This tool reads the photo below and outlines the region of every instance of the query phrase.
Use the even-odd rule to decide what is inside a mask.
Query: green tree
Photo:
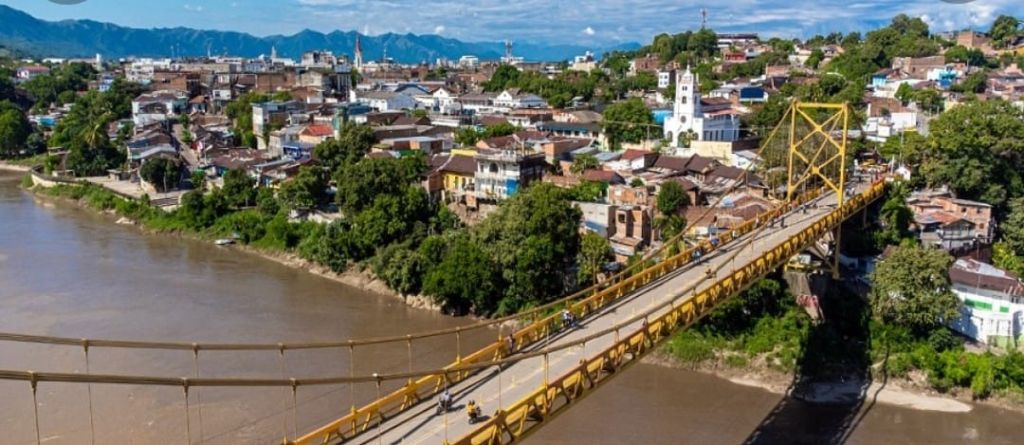
[[[485,219],[476,229],[475,238],[488,252],[500,269],[506,284],[499,313],[511,313],[533,304],[544,303],[561,295],[571,280],[568,273],[579,251],[580,237],[578,229],[582,212],[569,201],[566,191],[547,183],[541,183],[518,193]]]
[[[817,48],[812,51],[805,64],[809,67],[813,69],[817,69],[821,62],[824,60],[825,56],[824,52]]]
[[[314,208],[327,200],[327,183],[326,176],[320,168],[307,166],[301,168],[298,174],[293,178],[283,183],[280,187],[278,194],[278,198],[282,205],[290,210],[306,210]]]
[[[577,261],[578,265],[577,280],[580,286],[588,286],[597,282],[598,276],[602,271],[605,264],[613,259],[612,251],[608,240],[597,234],[592,232],[588,232],[582,237],[580,251]]]
[[[256,181],[245,170],[239,169],[227,170],[223,177],[223,184],[221,191],[228,205],[237,208],[247,207],[254,204],[256,192]]]
[[[987,74],[986,70],[976,70],[964,78],[958,83],[950,87],[950,90],[955,92],[970,93],[982,93],[986,90]]]
[[[914,93],[913,99],[918,105],[921,110],[933,113],[940,113],[943,109],[943,100],[941,94],[935,90],[930,88],[918,90]]]
[[[1016,256],[1024,256],[1024,197],[1012,199],[1009,203],[1009,212],[999,226],[1002,233],[1002,241]]]
[[[396,244],[380,250],[371,263],[375,275],[386,283],[388,287],[402,295],[413,295],[420,292],[424,273],[423,266],[423,260],[418,251],[414,250],[403,244]]]
[[[944,55],[946,63],[965,63],[972,66],[984,66],[986,62],[984,54],[980,49],[969,49],[961,45],[957,45],[947,50]]]
[[[600,162],[595,156],[586,154],[575,157],[570,169],[573,174],[581,174],[587,170],[600,168]]]
[[[679,182],[670,180],[662,183],[661,188],[657,196],[657,209],[663,214],[675,214],[686,210],[687,207],[691,205],[690,197]]]
[[[701,59],[706,59],[715,55],[718,51],[718,41],[717,34],[710,29],[701,29],[693,34],[689,39],[687,49]]]
[[[499,92],[509,87],[509,85],[518,80],[521,73],[515,66],[504,64],[497,68],[489,80],[483,84],[485,91],[495,92]]]
[[[1018,142],[1024,140],[1024,111],[1004,101],[997,100],[967,102],[944,112],[931,122],[928,138],[928,152],[921,164],[920,170],[927,183],[932,186],[948,185],[960,198],[978,200],[1002,208],[1009,197],[1024,196],[1024,183],[1020,174],[1024,168],[1021,158],[1024,147]]]
[[[157,158],[146,161],[142,166],[139,174],[143,179],[151,184],[160,192],[165,192],[175,187],[180,179],[183,169],[178,161],[165,158]]]
[[[207,174],[205,170],[197,169],[191,172],[190,177],[190,181],[192,185],[193,189],[201,191],[205,190]]]
[[[615,149],[620,148],[622,143],[627,142],[636,143],[644,140],[652,131],[654,120],[650,111],[640,98],[633,98],[628,100],[610,105],[604,110],[602,124],[610,146]],[[659,129],[654,129],[654,134],[660,134]]]
[[[905,83],[901,83],[896,92],[895,97],[901,101],[904,106],[908,105],[913,99],[914,95],[914,89],[909,84]]]
[[[410,177],[412,172],[403,171],[402,162],[396,159],[380,158],[366,158],[359,162],[339,169],[334,176],[337,187],[336,200],[345,215],[354,215],[371,206],[378,195],[398,195],[405,189],[406,185],[414,181],[417,177]]]
[[[994,45],[998,48],[1004,48],[1015,41],[1020,33],[1020,21],[1016,18],[1012,16],[1000,15],[993,23],[990,32]]]
[[[273,189],[264,187],[258,189],[256,197],[256,209],[259,214],[265,217],[273,217],[279,213],[280,209],[280,205],[276,197]]]
[[[753,127],[755,131],[766,137],[770,131],[778,125],[786,114],[790,105],[789,100],[780,94],[775,94],[770,96],[764,104],[755,108],[753,112],[745,119],[748,126]]]
[[[656,206],[660,214],[654,223],[660,231],[661,237],[664,240],[670,239],[681,233],[686,228],[687,220],[680,214],[691,204],[689,195],[684,190],[679,182],[673,181],[666,181],[662,183],[661,188],[657,196]]]
[[[501,276],[489,255],[475,242],[469,236],[463,235],[450,240],[450,245],[439,264],[428,271],[423,279],[423,291],[438,303],[458,313],[466,313],[471,310],[481,314],[488,314],[496,312],[498,297],[502,287]]]
[[[454,131],[454,141],[461,146],[474,146],[481,138],[481,133],[474,127],[460,127]]]
[[[992,260],[994,265],[998,267],[1011,272],[1019,276],[1024,276],[1024,257],[1015,253],[1011,247],[1004,242],[998,242],[993,245],[993,255]]]
[[[872,308],[874,315],[884,323],[905,328],[922,337],[937,328],[941,328],[947,323],[958,316],[959,303],[951,288],[948,270],[953,260],[948,254],[938,249],[913,245],[905,245],[896,248],[891,255],[879,264],[872,275],[872,288],[871,292]]]
[[[0,75],[0,101],[15,100],[16,96],[16,90],[13,82],[11,81],[10,76],[4,75]]]
[[[20,155],[23,150],[26,150],[26,143],[29,137],[32,133],[32,128],[30,123],[24,113],[11,102],[5,100],[0,102],[0,158],[12,158]]]
[[[906,204],[906,200],[909,194],[905,185],[901,183],[895,183],[889,186],[888,195],[880,210],[879,216],[884,228],[876,234],[876,243],[881,251],[884,245],[899,245],[901,241],[909,237],[909,228],[913,218],[913,213]]]
[[[372,128],[366,125],[360,125],[347,121],[342,127],[338,139],[331,139],[321,143],[314,148],[314,156],[330,171],[336,171],[341,167],[353,164],[362,159],[370,150],[375,142],[375,139]]]

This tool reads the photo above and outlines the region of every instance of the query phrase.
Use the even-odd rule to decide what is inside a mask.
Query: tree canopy
[[[935,329],[943,326],[958,315],[959,302],[952,291],[948,270],[954,259],[943,251],[938,249],[909,244],[895,248],[892,254],[878,265],[872,276],[872,305],[875,316],[885,323],[902,327],[920,335],[925,335]]]
[[[944,112],[931,122],[928,138],[928,152],[921,165],[921,172],[929,185],[947,185],[961,198],[979,200],[998,207],[1004,206],[1009,197],[1024,196],[1024,183],[1021,176],[1024,165],[1022,158],[1024,147],[1020,143],[1024,138],[1024,112],[1006,101],[990,100],[986,101],[971,101]],[[997,182],[991,178],[1001,178]]]
[[[183,170],[179,162],[175,160],[164,158],[158,158],[149,160],[142,165],[139,173],[142,178],[151,184],[160,192],[165,192],[175,187],[178,183],[181,177]]]
[[[26,149],[26,143],[29,136],[32,132],[32,127],[24,112],[8,100],[2,100],[0,103],[0,158],[10,158],[19,156],[22,151]]]
[[[610,146],[616,149],[626,142],[636,143],[645,140],[647,136],[651,134],[654,121],[653,115],[640,98],[633,98],[628,100],[609,105],[604,111],[602,124]],[[654,134],[660,136],[660,129],[654,129]]]

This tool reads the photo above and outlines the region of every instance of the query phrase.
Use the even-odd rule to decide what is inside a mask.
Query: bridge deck
[[[492,414],[501,406],[507,406],[528,395],[548,379],[553,380],[577,367],[581,359],[610,347],[616,341],[613,335],[608,335],[581,346],[549,354],[546,374],[543,357],[530,358],[508,366],[500,371],[495,367],[484,370],[451,388],[456,408],[446,415],[436,415],[434,400],[426,401],[377,425],[373,425],[364,433],[348,442],[363,444],[440,444],[460,438],[474,430],[476,426],[468,423],[463,406],[471,399],[481,405],[485,414]],[[791,212],[785,219],[785,228],[776,227],[748,234],[711,254],[698,264],[685,267],[583,320],[579,328],[555,334],[547,341],[533,347],[542,349],[546,344],[555,345],[581,339],[591,333],[611,328],[672,299],[681,302],[690,297],[676,295],[682,290],[705,279],[708,267],[714,268],[729,260],[733,263],[721,268],[720,275],[753,261],[765,251],[781,243],[821,219],[835,208],[836,195],[829,194],[816,199],[817,207],[808,209],[806,214],[800,211]],[[638,331],[642,322],[638,321],[622,329],[623,335]],[[858,192],[868,189],[869,184],[858,184]],[[755,233],[759,237],[747,247],[747,242]],[[710,285],[712,280],[705,280],[697,289]],[[732,259],[735,250],[741,251]],[[668,308],[654,314],[661,315]]]

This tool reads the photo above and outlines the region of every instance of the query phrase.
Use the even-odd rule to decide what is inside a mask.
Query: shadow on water
[[[823,316],[821,322],[812,327],[800,350],[793,379],[784,397],[755,428],[743,443],[747,444],[844,444],[875,405],[877,395],[886,382],[885,376],[872,388],[871,358],[869,352],[869,307],[866,298],[846,284],[830,280],[827,276],[818,275],[811,281],[822,285],[812,287],[820,297],[819,303]]]

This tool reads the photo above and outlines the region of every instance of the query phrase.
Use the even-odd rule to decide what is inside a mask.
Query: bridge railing
[[[640,358],[679,329],[689,327],[713,310],[721,301],[742,291],[836,227],[843,221],[884,194],[885,183],[879,181],[805,229],[772,248],[697,294],[678,304],[671,300],[652,312],[669,307],[669,311],[590,358],[581,361],[580,365],[561,376],[543,385],[505,409],[499,411],[474,431],[451,443],[459,445],[499,444],[519,440],[537,429],[547,420],[558,414],[572,402],[608,380],[620,370],[639,362]],[[634,317],[633,322],[647,315],[642,314]]]
[[[380,422],[405,410],[420,401],[431,398],[448,386],[456,384],[479,370],[456,370],[467,365],[492,362],[508,355],[510,351],[505,339],[500,339],[471,354],[457,359],[445,368],[446,372],[422,377],[366,405],[352,410],[346,415],[297,439],[293,443],[301,445],[343,441],[360,434]],[[769,224],[782,215],[821,196],[823,189],[815,189],[799,196],[794,200],[767,211],[725,233],[718,235],[716,243],[704,239],[695,246],[660,261],[593,294],[567,306],[569,310],[579,317],[584,317],[600,310],[663,277],[700,259],[704,256],[757,229]],[[538,343],[549,337],[560,325],[560,314],[554,313],[534,320],[530,324],[512,334],[514,350],[520,350]]]

